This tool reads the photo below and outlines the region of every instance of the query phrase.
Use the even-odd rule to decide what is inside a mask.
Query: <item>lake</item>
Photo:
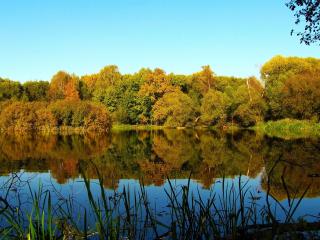
[[[320,138],[286,140],[264,136],[251,131],[241,131],[234,134],[204,130],[158,130],[156,131],[114,131],[109,136],[91,134],[83,135],[12,135],[4,134],[0,135],[0,196],[20,213],[13,213],[16,218],[20,218],[21,224],[28,228],[28,215],[32,211],[35,198],[46,198],[49,191],[56,215],[61,217],[65,213],[83,226],[84,218],[83,214],[85,208],[87,229],[93,229],[97,220],[94,210],[91,206],[90,196],[99,204],[97,199],[101,198],[101,185],[109,201],[109,208],[118,209],[110,214],[115,218],[127,211],[125,202],[116,205],[117,198],[125,193],[133,206],[137,198],[146,199],[152,216],[162,223],[156,226],[159,235],[166,233],[166,228],[171,226],[173,219],[171,209],[175,202],[170,201],[170,194],[176,191],[179,202],[183,199],[184,189],[188,187],[188,200],[205,202],[215,198],[216,204],[210,206],[221,209],[225,204],[239,207],[242,201],[246,209],[255,209],[255,213],[246,216],[256,223],[266,223],[271,220],[267,213],[271,211],[276,221],[283,222],[307,221],[312,223],[320,220]],[[133,214],[136,218],[135,223],[140,229],[147,228],[146,236],[154,236],[154,227],[151,220],[142,221],[149,213],[144,208],[138,220],[137,213]],[[0,215],[1,229],[8,225],[7,220]],[[0,203],[0,209],[5,207],[5,202]],[[200,211],[195,203],[194,211]],[[146,227],[146,222],[150,222],[150,226]],[[88,185],[90,190],[88,195]]]

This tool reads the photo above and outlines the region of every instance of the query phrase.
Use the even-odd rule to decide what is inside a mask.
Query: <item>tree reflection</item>
[[[104,182],[104,186],[110,188],[117,188],[120,179],[142,179],[145,185],[154,184],[160,186],[165,182],[166,178],[188,178],[192,171],[192,178],[200,182],[204,188],[208,188],[214,183],[215,179],[223,177],[234,177],[240,174],[259,179],[260,174],[262,173],[261,183],[263,190],[269,189],[272,196],[279,200],[295,197],[303,193],[305,187],[312,184],[306,196],[310,197],[319,196],[320,178],[320,139],[289,140],[273,139],[259,135],[254,132],[246,131],[230,134],[219,132],[199,130],[165,130],[161,131],[135,131],[113,132],[111,136],[97,135],[51,135],[47,136],[37,135],[0,135],[0,152],[1,174],[3,175],[22,170],[29,172],[50,172],[52,177],[56,179],[59,184],[80,176],[80,168],[85,170],[87,177],[94,179],[98,178],[96,168],[98,168]]]
[[[310,184],[310,188],[306,195],[308,197],[312,197],[319,196],[320,192],[320,180],[319,176],[320,170],[320,153],[319,149],[320,143],[319,139],[312,139],[288,141],[277,139],[269,139],[268,144],[268,150],[265,158],[266,160],[265,166],[266,170],[262,180],[262,185],[264,189],[268,188],[267,184],[269,179],[270,187],[270,192],[276,199],[281,200],[288,198],[288,194],[290,198],[299,197]]]

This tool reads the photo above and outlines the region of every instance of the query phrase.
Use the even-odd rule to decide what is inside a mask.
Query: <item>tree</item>
[[[315,118],[316,120],[320,120],[320,79],[319,72],[313,71],[305,73],[294,75],[287,80],[285,85],[282,90],[283,98],[283,108],[285,116],[288,117],[300,119],[311,119]]]
[[[98,79],[99,75],[100,74],[93,74],[89,75],[85,75],[81,77],[80,82],[80,89],[82,89],[82,91],[80,91],[81,95],[83,95],[87,97],[87,98],[91,98],[95,89],[96,83]]]
[[[152,118],[154,123],[171,127],[177,127],[192,126],[196,123],[194,121],[196,117],[197,110],[195,105],[190,97],[179,90],[167,93],[163,95],[163,97],[158,100],[153,107],[152,112]]]
[[[109,114],[106,108],[102,104],[84,101],[70,100],[59,100],[49,104],[48,108],[55,118],[57,122],[57,127],[65,127],[82,128],[87,131],[91,131],[92,130],[100,132],[106,132],[110,130],[111,126],[111,119]]]
[[[227,120],[227,112],[230,105],[230,99],[226,94],[219,91],[213,90],[209,90],[204,96],[202,100],[201,109],[201,119],[200,117],[201,123],[202,123],[206,125],[223,125]]]
[[[178,89],[178,88],[172,85],[170,81],[170,79],[162,69],[157,68],[153,71],[147,70],[143,72],[142,76],[143,82],[143,84],[140,89],[139,93],[141,96],[145,96],[150,97],[153,103],[160,98],[166,93],[172,92]]]
[[[118,100],[116,106],[115,117],[116,121],[128,124],[140,124],[138,123],[147,124],[150,120],[150,114],[152,105],[150,97],[143,96],[139,94],[139,90],[142,82],[138,75],[134,74],[135,75],[127,75],[123,77],[123,79],[117,88],[119,89]]]
[[[288,117],[299,118],[310,116],[312,113],[304,114],[310,109],[317,109],[318,101],[320,100],[315,100],[312,104],[310,99],[317,95],[319,91],[318,85],[320,72],[320,60],[312,58],[284,57],[280,56],[276,56],[266,63],[265,63],[261,69],[261,77],[265,82],[265,92],[269,108],[269,112],[267,118],[275,120]],[[294,114],[287,111],[290,109],[296,109],[301,109]],[[306,101],[296,101],[304,97],[306,97]],[[307,102],[311,104],[308,106],[303,105]],[[300,89],[305,87],[307,89]],[[306,95],[299,95],[301,93]],[[312,111],[316,114],[315,110]]]
[[[117,81],[121,80],[121,75],[117,66],[115,65],[109,65],[100,70],[96,84],[96,88],[106,88],[106,87],[114,85]]]
[[[201,96],[204,96],[210,89],[214,89],[215,87],[215,75],[213,71],[211,69],[209,65],[207,65],[202,67],[202,71],[201,71],[197,73],[193,74],[191,81],[191,87],[197,92],[201,94]]]
[[[245,127],[249,127],[255,125],[259,122],[263,121],[266,113],[267,107],[264,97],[264,90],[260,82],[254,77],[250,77],[243,81],[243,85],[237,88],[232,98],[231,111],[229,117],[231,117],[233,122],[234,118],[240,126]]]
[[[89,92],[91,92],[92,96],[95,101],[103,102],[105,98],[105,95],[112,91],[119,82],[121,81],[122,77],[119,71],[117,66],[113,65],[109,65],[111,66],[107,66],[100,70],[100,72],[96,75],[92,75],[86,78],[87,84],[89,88]]]
[[[290,10],[294,12],[294,15],[296,19],[295,24],[299,25],[302,21],[303,26],[302,30],[297,32],[296,35],[300,38],[300,42],[309,45],[312,43],[318,42],[320,39],[320,0],[291,0],[286,3]],[[292,30],[290,35],[294,34],[294,30]]]
[[[32,101],[43,101],[47,100],[47,98],[49,87],[49,83],[45,81],[28,81],[23,84],[23,97],[25,100]]]
[[[54,75],[51,80],[48,93],[49,97],[50,100],[67,99],[72,100],[76,100],[80,99],[79,96],[78,88],[79,80],[75,75],[71,75],[63,71],[60,71]]]
[[[78,100],[80,99],[79,94],[78,88],[79,84],[79,81],[77,77],[74,76],[70,79],[71,80],[66,83],[64,91],[64,98],[68,100]]]
[[[11,100],[16,100],[20,99],[23,91],[21,84],[18,82],[7,79],[4,79],[0,78],[0,101],[8,100],[13,99]]]

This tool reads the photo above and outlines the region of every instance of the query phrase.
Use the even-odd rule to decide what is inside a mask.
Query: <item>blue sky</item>
[[[316,45],[310,46],[301,45],[298,39],[290,35],[291,28],[295,26],[292,14],[285,6],[285,0],[232,0],[228,1],[208,0],[50,0],[0,0],[0,76],[20,81],[33,80],[50,80],[51,76],[60,69],[79,75],[97,72],[105,65],[116,64],[122,73],[132,73],[138,71],[141,67],[162,68],[168,72],[183,73],[187,74],[200,70],[201,66],[209,64],[218,75],[248,76],[253,75],[259,76],[259,69],[262,64],[276,54],[320,57],[320,47]]]

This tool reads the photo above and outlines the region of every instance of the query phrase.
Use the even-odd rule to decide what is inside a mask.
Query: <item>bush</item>
[[[28,131],[32,130],[49,131],[66,128],[105,132],[109,131],[111,127],[111,120],[107,110],[103,105],[96,104],[91,102],[70,100],[60,100],[50,104],[43,102],[19,102],[1,103],[2,110],[0,114],[0,129],[12,131]]]
[[[10,131],[28,131],[38,129],[55,127],[56,122],[53,116],[49,110],[47,110],[47,104],[43,102],[12,102],[6,105],[0,114],[0,129],[6,129]]]
[[[83,128],[90,131],[92,130],[104,132],[109,131],[111,127],[111,119],[109,114],[107,110],[103,105],[91,102],[86,101],[68,100],[59,100],[49,105],[50,110],[58,121],[58,127],[64,127]]]

